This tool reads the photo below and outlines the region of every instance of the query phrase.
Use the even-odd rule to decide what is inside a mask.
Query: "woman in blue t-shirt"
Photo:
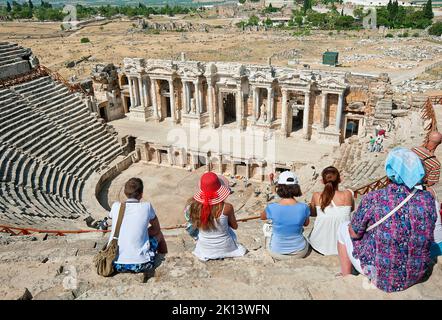
[[[271,220],[271,224],[264,224],[264,232],[266,239],[266,247],[272,256],[277,259],[294,258],[303,258],[307,255],[309,247],[308,243],[303,235],[304,227],[309,224],[310,209],[307,204],[296,201],[295,198],[302,195],[298,180],[295,174],[286,170],[278,178],[276,191],[281,200],[277,203],[273,203],[269,204],[261,215],[261,220]]]

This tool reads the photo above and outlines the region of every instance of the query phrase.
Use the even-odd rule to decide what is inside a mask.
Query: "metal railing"
[[[79,92],[85,95],[90,95],[93,93],[89,93],[83,89],[79,83],[73,84],[70,83],[63,77],[57,72],[55,72],[46,67],[42,65],[40,65],[26,73],[14,76],[8,77],[4,79],[0,80],[0,87],[4,87],[4,88],[16,85],[23,83],[45,76],[50,76],[53,80],[61,83],[67,87],[71,93],[75,92]]]

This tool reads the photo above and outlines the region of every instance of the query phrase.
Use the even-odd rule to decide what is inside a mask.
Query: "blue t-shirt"
[[[272,203],[266,206],[265,212],[268,219],[272,220],[272,235],[270,243],[270,250],[276,253],[283,254],[288,254],[294,252],[304,250],[306,243],[303,233],[304,229],[303,226],[310,213],[309,207],[304,203],[297,203],[293,205],[281,205],[278,203]]]

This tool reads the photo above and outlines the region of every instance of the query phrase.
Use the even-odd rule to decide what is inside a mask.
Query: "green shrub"
[[[89,38],[85,37],[83,38],[81,38],[80,42],[83,43],[89,43],[90,42]]]
[[[439,36],[441,36],[442,34],[442,22],[436,22],[430,27],[428,31],[430,35]]]
[[[160,33],[160,31],[156,29],[148,29],[144,32],[148,34],[159,35]],[[183,32],[179,30],[181,29],[179,29],[177,30],[178,32]]]
[[[421,35],[417,32],[415,32],[415,34],[414,32],[412,36],[414,37],[418,37]]]
[[[394,37],[393,34],[389,33],[384,36],[387,38],[393,38]]]

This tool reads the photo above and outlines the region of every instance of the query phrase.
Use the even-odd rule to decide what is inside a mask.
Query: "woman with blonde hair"
[[[354,207],[353,194],[351,190],[347,190],[339,191],[339,185],[341,180],[339,171],[334,166],[329,166],[322,171],[322,180],[324,187],[323,192],[315,192],[312,197],[311,204],[311,210],[312,216],[316,216],[315,224],[309,238],[309,242],[313,249],[324,255],[338,255],[337,242],[337,232],[341,223],[350,221],[350,214]]]

